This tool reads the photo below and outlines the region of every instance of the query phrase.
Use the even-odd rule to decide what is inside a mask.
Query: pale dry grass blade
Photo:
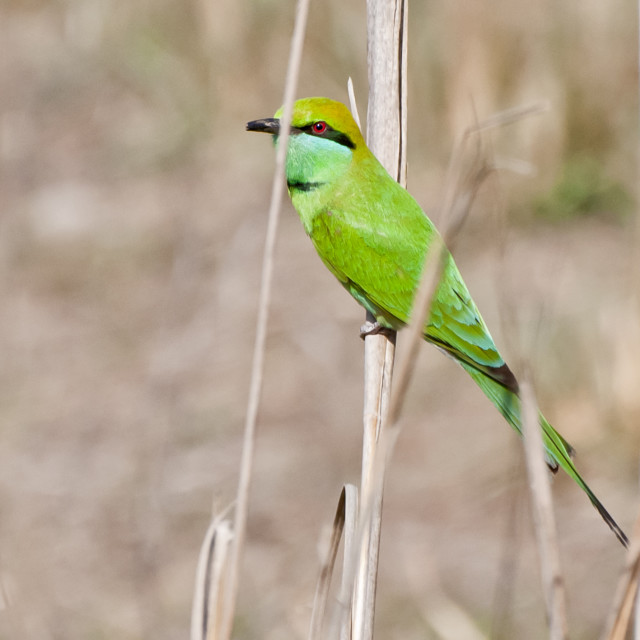
[[[564,580],[561,572],[559,552],[548,469],[544,455],[544,448],[538,415],[538,409],[530,384],[525,380],[520,386],[524,443],[537,542],[538,546],[542,578],[551,640],[566,640],[568,631],[567,627]]]
[[[354,119],[360,130],[362,131],[362,128],[356,101],[354,88],[352,79],[353,78],[349,77],[347,83],[347,88],[349,100],[350,109]]]
[[[221,635],[221,640],[226,640],[231,637],[239,580],[241,557],[245,538],[249,495],[252,473],[257,415],[263,381],[266,337],[271,294],[275,244],[284,185],[284,169],[291,116],[301,61],[309,4],[309,0],[298,0],[295,22],[288,64],[284,95],[283,126],[280,131],[280,140],[276,157],[276,162],[265,243],[257,320],[256,337],[253,355],[252,372],[246,418],[238,491],[234,523],[234,535],[228,568],[228,574],[222,610]]]
[[[626,558],[625,567],[618,584],[606,631],[602,636],[603,640],[624,640],[627,636],[634,613],[637,620],[637,601],[639,593],[638,589],[640,578],[640,513],[634,525],[633,533]]]
[[[225,585],[224,581],[226,574],[230,546],[233,537],[230,520],[217,518],[213,520],[206,533],[200,551],[197,568],[191,622],[191,640],[212,640],[219,637],[220,630],[218,626],[221,621],[219,608],[223,602],[220,594],[224,593]]]

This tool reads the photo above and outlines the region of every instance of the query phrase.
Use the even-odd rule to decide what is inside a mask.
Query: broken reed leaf
[[[317,583],[310,625],[309,640],[317,640],[323,636],[322,632],[327,606],[330,586],[334,572],[336,559],[340,542],[344,536],[344,565],[353,543],[348,543],[348,538],[352,538],[357,516],[357,489],[354,485],[348,484],[343,486],[337,506],[328,547],[323,555],[320,573]]]
[[[209,640],[219,637],[220,614],[226,585],[224,580],[227,575],[230,545],[233,537],[230,520],[219,517],[212,521],[205,535],[200,552],[197,567],[191,621],[190,640]]]

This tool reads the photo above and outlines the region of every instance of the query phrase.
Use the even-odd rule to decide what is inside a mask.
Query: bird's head
[[[336,143],[353,150],[364,144],[361,133],[350,112],[344,104],[327,98],[316,97],[297,100],[294,104],[290,132],[290,136],[306,135]],[[268,118],[247,122],[247,130],[269,133],[277,137],[280,132],[280,122],[283,112],[283,106],[275,114],[273,118]]]
[[[287,158],[287,179],[290,184],[325,184],[345,170],[356,153],[366,150],[365,142],[359,129],[347,107],[339,102],[325,98],[303,98],[295,102],[292,115]],[[280,133],[280,122],[283,111],[282,107],[276,113],[274,117],[257,120],[247,123],[247,130],[270,133],[273,137],[276,144]]]

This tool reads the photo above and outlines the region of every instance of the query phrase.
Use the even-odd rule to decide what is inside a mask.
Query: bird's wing
[[[355,219],[333,206],[331,210],[316,215],[310,235],[318,253],[326,265],[352,295],[382,323],[398,329],[408,322],[415,288],[420,276],[422,258],[414,243],[405,242],[405,232],[396,227],[380,224],[374,229],[367,220]]]
[[[378,218],[373,226],[367,217],[355,219],[336,207],[315,216],[311,237],[320,256],[327,266],[357,300],[385,324],[397,329],[408,322],[415,291],[420,279],[425,256],[437,231],[415,202],[411,199],[418,212],[409,209],[410,216],[396,218],[382,225]],[[486,326],[461,277],[452,257],[448,253],[442,278],[433,298],[429,319],[425,326],[425,338],[440,347],[456,359],[468,364],[516,392],[518,383],[500,355]],[[408,211],[406,207],[396,207],[395,211]]]
[[[425,338],[442,347],[455,358],[472,366],[514,392],[518,391],[517,381],[499,353],[485,323],[481,316],[462,279],[452,256],[448,253],[443,274],[432,303],[429,319],[425,329]]]

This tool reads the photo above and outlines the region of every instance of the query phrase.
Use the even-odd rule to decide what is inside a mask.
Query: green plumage
[[[295,102],[287,154],[286,173],[290,196],[306,230],[323,262],[355,299],[372,314],[382,326],[400,330],[409,320],[414,296],[419,283],[426,257],[438,232],[411,195],[393,180],[367,147],[357,126],[346,107],[340,103],[324,98],[308,98]],[[517,381],[500,355],[486,326],[464,283],[451,255],[447,253],[441,278],[434,295],[423,336],[456,359],[514,428],[521,434],[520,404]],[[540,414],[540,422],[550,467],[555,470],[559,465],[577,482],[622,543],[627,544],[626,536],[579,475],[571,459],[572,449]],[[278,137],[280,110],[274,118],[250,122],[247,130],[265,131]]]

